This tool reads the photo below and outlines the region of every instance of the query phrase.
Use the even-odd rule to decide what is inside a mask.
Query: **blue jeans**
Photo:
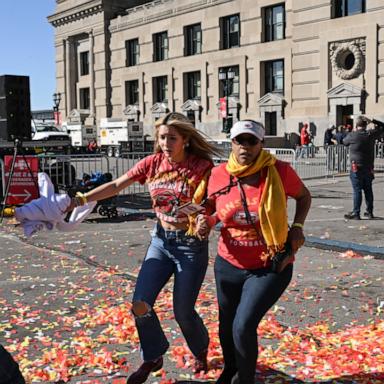
[[[373,214],[373,202],[374,200],[372,187],[373,175],[372,170],[360,169],[359,170],[350,172],[350,179],[352,184],[353,192],[353,213],[360,216],[360,212],[362,201],[362,191],[364,191],[365,200],[366,204],[366,211]]]
[[[218,255],[215,262],[215,274],[219,311],[219,336],[223,353],[225,370],[238,374],[239,384],[246,384],[253,383],[255,374],[258,350],[257,328],[264,315],[280,297],[291,281],[293,268],[292,264],[288,265],[280,274],[274,273],[268,268],[253,270],[245,270],[237,268]]]
[[[144,302],[151,308],[144,316],[135,316],[136,325],[141,343],[142,356],[144,361],[154,360],[165,353],[169,345],[153,306],[158,295],[170,278],[174,275],[173,298],[173,306],[175,319],[179,325],[189,347],[194,356],[198,356],[203,351],[208,348],[209,340],[208,332],[202,320],[194,308],[208,265],[208,241],[201,241],[195,237],[187,236],[184,231],[165,231],[158,223],[153,230],[151,242],[139,273],[133,298],[133,302]]]

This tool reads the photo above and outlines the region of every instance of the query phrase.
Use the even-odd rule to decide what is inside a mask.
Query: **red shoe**
[[[127,384],[140,384],[145,383],[148,377],[151,372],[155,372],[159,370],[163,367],[163,360],[162,356],[157,359],[145,362],[140,366],[138,370],[133,373],[127,380]]]
[[[206,373],[208,371],[208,367],[207,358],[208,350],[204,350],[197,356],[195,358],[193,366],[193,372],[196,373],[202,372]]]

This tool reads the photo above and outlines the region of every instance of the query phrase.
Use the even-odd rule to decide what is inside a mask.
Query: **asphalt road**
[[[54,365],[62,356],[52,358],[52,351],[62,350],[69,353],[86,345],[96,354],[101,352],[103,364],[100,368],[94,358],[92,367],[83,372],[78,368],[86,363],[78,363],[68,376],[70,383],[125,383],[125,378],[140,361],[137,340],[129,310],[129,305],[137,273],[149,241],[149,232],[155,222],[145,197],[120,197],[119,204],[119,217],[111,219],[94,214],[74,232],[44,231],[26,240],[20,227],[16,226],[7,218],[0,230],[1,257],[0,263],[0,342],[9,349],[21,364],[24,374],[34,382],[38,382],[39,368],[50,366],[52,371],[65,370]],[[347,177],[307,181],[313,197],[312,207],[305,226],[305,233],[312,241],[298,252],[295,265],[293,280],[288,290],[270,312],[271,319],[282,328],[275,334],[266,326],[260,330],[261,343],[264,353],[261,363],[270,367],[261,369],[264,383],[299,383],[304,376],[302,362],[292,365],[281,359],[271,366],[268,350],[280,350],[280,333],[288,331],[313,332],[313,326],[320,322],[326,324],[332,336],[352,327],[365,326],[383,320],[384,302],[383,287],[384,233],[384,175],[379,174],[375,182],[376,220],[346,221],[342,217],[351,207],[352,191]],[[166,358],[164,377],[150,377],[149,383],[168,383],[174,378],[180,382],[207,382],[217,376],[220,365],[220,351],[217,344],[217,318],[212,267],[218,235],[217,231],[211,235],[210,248],[211,261],[198,307],[210,329],[212,344],[210,352],[211,371],[207,378],[192,378],[188,364],[188,354],[184,353],[183,368],[177,367],[181,360],[174,346],[183,347],[182,338],[172,316],[170,297],[171,284],[166,287],[165,294],[160,297],[159,311],[172,346]],[[111,374],[103,373],[101,368],[106,368],[104,347],[127,360],[126,370],[111,370]],[[376,383],[371,376],[362,372],[363,378],[339,374],[337,383]],[[372,247],[362,253],[353,251],[359,244]],[[326,382],[319,377],[315,381],[308,372],[308,383]],[[43,382],[54,382],[57,377],[53,372],[49,380],[47,376]],[[291,218],[293,209],[291,203],[289,209]]]

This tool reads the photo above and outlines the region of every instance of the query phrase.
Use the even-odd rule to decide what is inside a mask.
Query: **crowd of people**
[[[150,373],[160,370],[169,344],[154,307],[157,297],[169,280],[173,277],[173,305],[174,317],[194,358],[192,369],[195,373],[206,372],[209,368],[207,359],[209,336],[206,326],[194,307],[208,267],[208,241],[211,229],[220,222],[221,226],[214,267],[219,313],[219,336],[224,359],[223,369],[216,384],[249,384],[254,382],[258,352],[257,326],[268,311],[281,296],[291,281],[295,256],[305,240],[303,229],[311,203],[310,193],[292,167],[263,149],[265,130],[261,123],[251,120],[243,120],[235,123],[230,131],[231,152],[227,162],[214,166],[212,158],[221,152],[201,134],[183,114],[172,111],[156,122],[154,128],[155,152],[138,162],[122,176],[85,193],[78,193],[71,201],[68,213],[76,207],[115,196],[134,182],[147,183],[157,220],[151,233],[151,239],[137,279],[132,301],[132,310],[140,341],[142,364],[128,377],[127,384],[145,383]],[[346,219],[359,219],[363,190],[366,198],[366,216],[373,219],[373,163],[372,146],[382,132],[382,126],[366,129],[369,121],[362,117],[358,117],[355,130],[346,134],[346,129],[330,127],[326,133],[327,145],[342,144],[350,147],[351,165],[350,175],[354,193],[353,210]],[[302,146],[310,147],[311,139],[308,124],[304,124],[301,133]],[[294,217],[290,224],[288,219],[287,198],[295,200]],[[3,352],[8,361],[10,356]]]

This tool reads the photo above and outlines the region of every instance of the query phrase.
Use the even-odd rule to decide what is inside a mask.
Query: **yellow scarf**
[[[248,165],[240,165],[237,161],[235,155],[231,152],[226,168],[230,174],[239,178],[245,177],[253,174],[267,167],[268,171],[263,192],[262,193],[258,211],[260,222],[261,230],[268,249],[269,255],[265,255],[265,258],[271,257],[283,248],[288,236],[288,230],[287,207],[285,191],[279,174],[275,166],[276,158],[266,151],[262,149],[255,162]]]
[[[204,175],[202,179],[196,189],[192,198],[192,203],[200,204],[202,201],[205,195],[207,189],[208,181],[209,176],[211,172],[210,168]],[[188,216],[189,222],[188,230],[187,230],[186,234],[191,236],[196,234],[195,233],[195,218],[198,214],[193,214]]]

